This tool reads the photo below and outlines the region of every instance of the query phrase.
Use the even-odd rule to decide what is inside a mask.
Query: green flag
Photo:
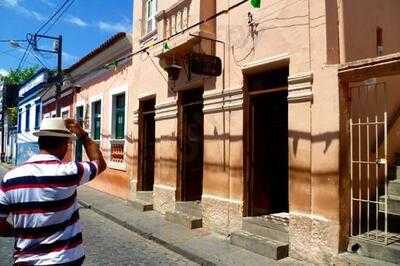
[[[170,48],[169,44],[166,42],[164,44],[164,48],[163,46],[164,50],[169,50]]]
[[[260,8],[261,4],[261,0],[250,0],[251,4],[254,8]]]

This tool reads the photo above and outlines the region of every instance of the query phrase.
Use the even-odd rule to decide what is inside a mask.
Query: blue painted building
[[[37,137],[33,136],[33,132],[40,128],[41,114],[42,105],[41,102],[41,96],[46,88],[49,75],[48,69],[40,69],[32,78],[24,83],[19,89],[18,110],[17,145],[16,164],[19,165],[23,163],[33,155],[39,152],[37,141]]]

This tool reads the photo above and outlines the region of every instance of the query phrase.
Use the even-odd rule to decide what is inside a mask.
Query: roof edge
[[[108,39],[96,48],[87,54],[79,60],[79,61],[75,63],[67,69],[65,71],[66,73],[70,73],[92,59],[99,54],[119,41],[127,37],[127,33],[125,32],[119,32]]]

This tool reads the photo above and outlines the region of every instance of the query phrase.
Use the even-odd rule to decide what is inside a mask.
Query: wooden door
[[[155,99],[151,99],[140,102],[139,113],[139,161],[138,178],[137,191],[152,191],[154,183],[155,141]]]
[[[288,115],[287,90],[281,91],[254,95],[250,97],[250,163],[250,189],[251,215],[254,216],[288,211]]]
[[[81,140],[77,139],[76,141],[75,156],[75,160],[78,161],[82,161],[83,155],[83,144]],[[76,108],[76,120],[82,127],[83,125],[84,111],[84,107],[82,106],[80,106]]]
[[[190,201],[201,200],[203,180],[203,152],[204,140],[203,109],[202,98],[203,90],[194,90],[179,94],[179,122],[178,150],[179,154],[178,159],[178,185],[177,200],[184,201]]]

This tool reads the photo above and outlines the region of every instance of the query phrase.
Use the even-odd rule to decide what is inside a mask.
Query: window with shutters
[[[118,163],[124,163],[125,131],[125,93],[118,94],[113,95],[112,102],[112,129],[111,152],[111,162]]]
[[[101,132],[101,100],[92,103],[92,119],[91,123],[92,127],[91,128],[92,134],[92,138],[95,140],[100,140]]]
[[[114,107],[115,105],[114,112],[114,118],[115,123],[114,132],[114,139],[122,139],[124,138],[125,126],[125,94],[120,94],[115,96],[114,97]]]
[[[39,129],[40,127],[40,116],[41,110],[40,110],[41,108],[40,101],[36,101],[38,102],[35,102],[35,130]]]
[[[28,132],[30,131],[30,110],[31,106],[29,103],[27,106],[26,104],[26,108],[25,115],[26,115],[25,122],[25,131]]]
[[[148,34],[156,30],[156,17],[157,5],[157,1],[155,0],[145,0],[144,5],[144,24],[144,35]]]

